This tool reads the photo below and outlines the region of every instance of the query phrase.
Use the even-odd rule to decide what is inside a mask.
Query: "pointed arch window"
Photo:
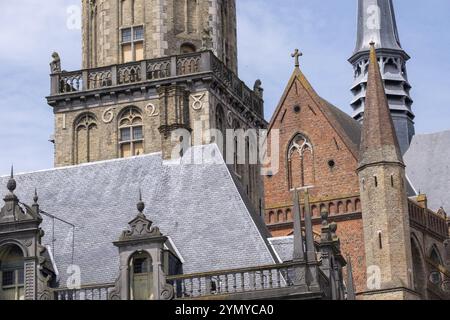
[[[98,132],[97,121],[94,115],[90,113],[85,113],[80,116],[75,122],[75,137],[76,141],[75,144],[76,148],[75,153],[75,164],[80,164],[89,162],[97,160],[98,154],[98,145],[99,141]]]
[[[288,152],[287,156],[288,162],[288,181],[289,189],[309,186],[314,184],[314,156],[312,144],[308,138],[301,134],[297,134],[292,140],[288,148]]]
[[[23,254],[20,248],[12,245],[4,246],[0,251],[0,300],[24,300],[24,259]]]
[[[143,122],[142,115],[139,109],[132,107],[126,109],[121,115],[119,119],[119,139],[120,157],[127,157],[141,155],[144,153],[144,145]]]

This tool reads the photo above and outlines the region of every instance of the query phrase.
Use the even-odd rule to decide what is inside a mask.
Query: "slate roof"
[[[288,236],[286,237],[280,237],[270,238],[269,241],[272,247],[276,253],[281,262],[286,262],[291,261],[293,260],[294,246],[294,237],[292,236]]]
[[[359,149],[361,136],[361,124],[346,113],[340,109],[329,102],[322,98],[321,99],[327,108],[325,109],[331,114],[335,121],[337,121],[342,129],[353,144],[355,149]]]
[[[137,216],[138,189],[142,189],[143,200],[146,204],[145,214],[164,234],[170,237],[184,260],[183,269],[185,274],[274,264],[277,260],[267,240],[268,233],[258,216],[247,207],[247,200],[240,194],[226,165],[211,154],[220,154],[216,145],[194,147],[186,154],[181,165],[163,163],[160,153],[132,158],[115,160],[16,175],[17,185],[16,194],[23,203],[31,203],[35,187],[38,187],[40,209],[76,225],[75,236],[74,264],[81,267],[82,284],[114,283],[118,275],[118,250],[112,244],[128,226],[128,222]],[[72,261],[72,234],[70,226],[57,221],[54,228],[56,242],[53,252],[56,264],[61,276],[60,286],[65,287],[67,275],[67,267]],[[45,217],[42,226],[46,233],[43,241],[45,245],[52,245],[52,220]],[[192,153],[205,155],[203,163],[194,165],[187,163]],[[6,194],[7,177],[0,177],[0,193]]]
[[[358,5],[358,18],[357,41],[354,53],[355,54],[366,51],[370,49],[368,45],[371,41],[375,41],[377,44],[377,48],[389,49],[402,51],[403,50],[400,43],[394,8],[392,0],[359,0]],[[375,5],[379,8],[380,24],[380,28],[369,28],[368,21],[373,21],[373,11],[370,7]]]
[[[404,156],[405,161],[407,166],[406,171],[416,190],[426,194],[428,197],[428,202],[429,208],[436,211],[442,206],[448,214],[450,211],[450,130],[432,134],[421,134],[414,137],[410,147]]]

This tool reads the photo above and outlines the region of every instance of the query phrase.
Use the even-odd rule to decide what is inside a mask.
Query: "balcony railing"
[[[69,289],[65,288],[61,289],[54,289],[54,299],[57,300],[99,300],[103,301],[105,300],[109,300],[109,295],[114,289],[115,284],[103,284],[105,285],[89,286],[84,286],[79,289]]]
[[[294,278],[295,276],[295,269],[302,266],[294,263],[285,263],[281,264],[261,267],[231,270],[197,274],[173,276],[167,278],[167,282],[174,287],[174,299],[194,299],[218,296],[261,292],[274,289],[281,289],[295,286]]]
[[[411,200],[408,201],[409,215],[411,224],[415,225],[444,239],[448,239],[448,228],[446,218],[428,209],[423,208],[417,203]]]
[[[51,75],[52,85],[51,96],[55,96],[108,88],[124,85],[138,83],[142,83],[198,74],[207,73],[212,73],[235,95],[248,107],[249,107],[260,115],[262,114],[262,99],[249,88],[210,51],[193,53],[160,58],[98,68],[88,69],[76,71],[55,73]]]

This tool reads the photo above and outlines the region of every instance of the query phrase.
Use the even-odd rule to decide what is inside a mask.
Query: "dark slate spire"
[[[413,100],[410,95],[411,86],[408,80],[406,64],[410,57],[403,49],[400,43],[392,0],[358,0],[358,24],[356,48],[349,61],[354,67],[354,82],[351,88],[354,97],[350,103],[354,111],[353,117],[360,122],[365,118],[367,78],[370,47],[369,43],[375,42],[380,65],[382,78],[388,85],[386,92],[389,107],[392,115],[402,154],[407,151],[415,133],[414,122],[415,116],[412,109]]]
[[[365,116],[363,124],[362,133],[359,164],[360,168],[367,165],[384,162],[395,162],[403,164],[403,161],[396,134],[387,99],[375,49],[375,45],[372,41],[371,45],[369,66],[368,77]]]
[[[372,41],[377,43],[377,48],[389,49],[403,51],[400,42],[392,0],[358,0],[358,18],[357,41],[355,50],[355,54],[359,52],[367,51],[370,49],[369,44]]]
[[[298,191],[296,188],[293,192],[293,206],[294,212],[293,210],[294,218],[294,249],[293,260],[297,262],[301,262],[305,261],[304,243],[302,234],[301,219],[299,200]]]

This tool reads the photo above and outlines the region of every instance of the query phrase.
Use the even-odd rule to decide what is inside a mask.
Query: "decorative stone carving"
[[[228,111],[227,116],[227,121],[229,126],[232,126],[233,124],[233,119],[232,112],[230,111]]]
[[[28,239],[23,242],[23,243],[26,247],[30,247],[32,244],[33,243],[32,240]]]
[[[111,300],[116,301],[121,300],[121,280],[119,276],[117,280],[116,279],[114,290],[110,292],[108,297],[110,301]]]
[[[154,104],[150,103],[146,105],[145,109],[147,113],[150,117],[154,117],[159,116],[159,111]]]
[[[51,73],[60,73],[61,71],[61,63],[59,55],[57,52],[54,52],[52,55],[53,60],[52,61],[50,64]]]
[[[115,116],[115,112],[114,114],[115,109],[114,107],[110,107],[105,110],[102,115],[102,121],[106,124],[111,123],[113,120]]]
[[[259,98],[263,98],[263,93],[264,89],[262,87],[262,81],[259,79],[255,81],[254,88],[254,92]]]
[[[193,109],[197,111],[201,110],[203,107],[203,98],[205,97],[205,93],[203,93],[201,94],[193,95],[192,97],[194,101],[193,100],[192,107]]]
[[[140,238],[157,237],[162,235],[158,227],[152,227],[153,222],[147,219],[143,213],[140,213],[136,218],[129,223],[130,227],[130,230],[124,231],[120,237],[120,241],[135,239]]]
[[[169,284],[165,284],[161,292],[161,299],[164,300],[172,300],[174,297],[174,288],[173,286]]]
[[[45,301],[53,300],[52,297],[52,295],[50,291],[48,290],[47,290],[43,291],[43,292],[39,294],[38,299],[38,300]]]
[[[212,49],[213,45],[212,30],[212,28],[210,27],[206,27],[203,29],[202,42],[202,47],[201,49],[202,51]]]
[[[31,260],[27,260],[29,261],[25,261],[24,265],[25,289],[25,300],[34,300],[35,298],[36,276],[35,269],[35,261]]]

